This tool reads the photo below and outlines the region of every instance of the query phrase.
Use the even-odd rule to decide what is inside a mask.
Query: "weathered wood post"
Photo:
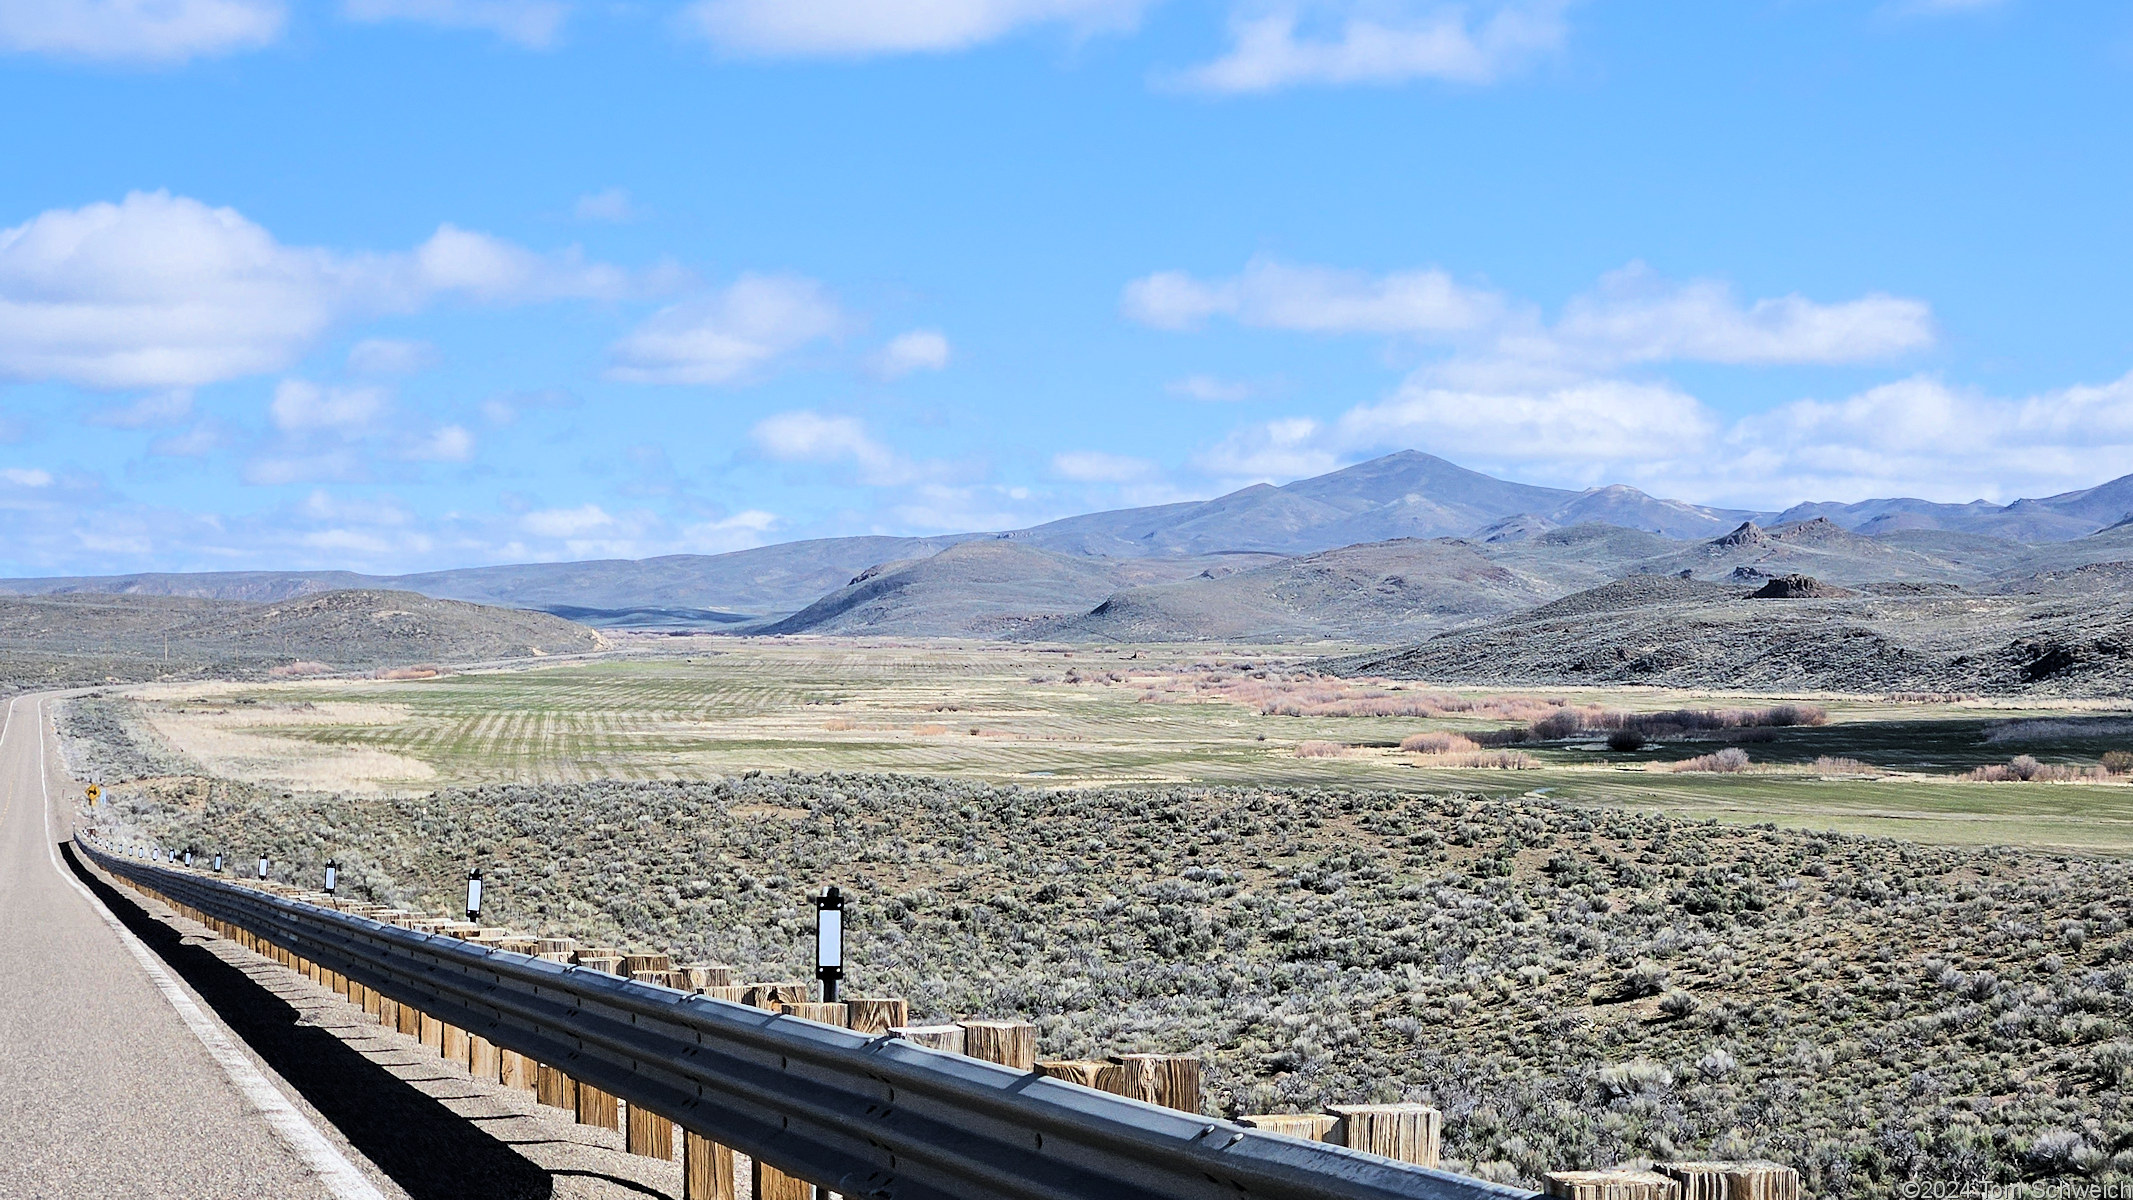
[[[737,1200],[734,1155],[732,1149],[685,1130],[683,1141],[684,1175],[684,1200]]]
[[[1035,1070],[1037,1026],[1027,1022],[992,1020],[958,1021],[964,1033],[963,1054],[1025,1071]]]
[[[486,1038],[475,1034],[467,1034],[467,1066],[470,1074],[476,1078],[504,1082],[500,1066],[498,1047]]]
[[[498,1047],[499,1082],[505,1086],[540,1094],[538,1075],[539,1066],[534,1060],[518,1052]],[[574,1107],[574,1097],[555,1101],[554,1107]]]
[[[1675,1181],[1654,1171],[1618,1167],[1603,1170],[1551,1172],[1543,1176],[1545,1194],[1560,1200],[1680,1200],[1681,1188]]]
[[[628,1153],[668,1161],[673,1159],[674,1150],[673,1141],[675,1126],[671,1119],[635,1104],[629,1104],[627,1111],[625,1145]]]
[[[756,1159],[752,1161],[752,1182],[753,1200],[814,1200],[815,1192],[814,1185],[798,1178],[787,1174]]]
[[[1322,1141],[1338,1140],[1328,1135],[1335,1134],[1341,1119],[1331,1114],[1315,1114],[1258,1114],[1239,1117],[1237,1122],[1248,1127],[1305,1140]]]
[[[818,1022],[843,1027],[849,1024],[847,1004],[839,1003],[800,1003],[780,1005],[779,1011],[786,1015],[791,1015]]]
[[[539,1063],[536,1068],[535,1090],[538,1103],[552,1107],[568,1109],[576,1112],[580,1111],[580,1101],[576,1081],[560,1069],[545,1063]]]
[[[1681,1200],[1799,1200],[1800,1182],[1797,1170],[1778,1163],[1758,1160],[1713,1162],[1683,1161],[1659,1163],[1654,1168],[1681,1186]]]
[[[1328,1112],[1340,1118],[1341,1141],[1348,1147],[1427,1167],[1437,1167],[1441,1151],[1441,1114],[1430,1106],[1418,1104],[1391,1104],[1387,1105],[1327,1105]]]
[[[1097,1086],[1138,1099],[1190,1113],[1197,1113],[1201,1110],[1202,1068],[1198,1059],[1190,1055],[1129,1054],[1114,1057],[1111,1061],[1119,1067],[1118,1084],[1112,1087],[1112,1076],[1105,1074]]]
[[[904,1026],[892,1028],[889,1032],[914,1044],[958,1054],[963,1053],[965,1044],[965,1031],[959,1024]]]
[[[849,1027],[858,1032],[875,1033],[886,1033],[897,1027],[908,1025],[908,1002],[901,997],[874,997],[870,998],[851,998],[846,1001]]]

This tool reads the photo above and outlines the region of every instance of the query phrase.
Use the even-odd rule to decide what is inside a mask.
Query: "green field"
[[[1253,703],[1195,693],[1184,683],[1238,667],[1290,678],[1306,660],[1295,652],[1193,648],[1121,650],[763,641],[664,638],[611,660],[410,681],[347,680],[147,687],[134,691],[151,726],[211,772],[312,790],[419,791],[458,784],[698,777],[760,769],[887,771],[959,775],[1045,786],[1156,783],[1364,786],[1501,795],[1530,793],[1734,821],[1830,828],[1965,845],[2007,844],[2113,854],[2133,853],[2133,788],[2121,783],[1975,783],[1955,775],[2024,752],[2044,761],[2092,765],[2105,750],[2133,746],[2123,712],[2105,707],[1819,697],[1829,723],[1776,729],[1743,746],[1756,765],[1742,775],[1672,774],[1661,766],[1723,746],[1715,737],[1683,736],[1620,754],[1591,739],[1521,747],[1533,769],[1451,768],[1396,748],[1401,737],[1429,728],[1479,732],[1505,724],[1487,716],[1278,716]],[[1637,689],[1526,695],[1640,711],[1760,705],[1786,699]],[[2028,716],[2060,721],[2040,740],[1987,742],[1993,723]],[[1819,756],[1853,758],[1888,770],[1875,778],[1816,774]],[[1344,749],[1331,757],[1298,757],[1302,742],[1333,742]]]

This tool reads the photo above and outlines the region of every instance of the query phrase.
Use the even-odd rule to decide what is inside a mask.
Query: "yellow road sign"
[[[89,800],[93,802],[100,798],[102,791],[101,786],[94,784],[90,784],[86,789],[86,793]]]

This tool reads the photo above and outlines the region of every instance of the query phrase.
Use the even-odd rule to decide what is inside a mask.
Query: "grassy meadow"
[[[2108,855],[2133,852],[2133,791],[2123,775],[2078,782],[1972,782],[1961,775],[2020,756],[2089,770],[2112,749],[2133,749],[2133,723],[2125,709],[2091,702],[2026,703],[1958,697],[1783,697],[1638,689],[1490,691],[1319,679],[1296,648],[1093,648],[690,638],[644,638],[613,659],[413,680],[332,680],[144,686],[128,692],[161,740],[213,774],[291,789],[390,794],[486,784],[699,778],[760,770],[903,772],[1051,786],[1196,783],[1273,786],[1345,786],[1603,803],[1681,816],[1879,834],[1950,845],[2010,845]],[[1462,765],[1463,756],[1403,753],[1401,740],[1432,729],[1484,738],[1564,704],[1633,712],[1752,708],[1805,699],[1827,715],[1824,724],[1679,732],[1633,750],[1611,750],[1597,733],[1519,743],[1516,770]],[[1751,760],[1740,773],[1677,773],[1672,765],[1732,745]]]

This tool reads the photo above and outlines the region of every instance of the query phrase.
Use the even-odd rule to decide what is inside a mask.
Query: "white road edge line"
[[[61,878],[80,893],[141,965],[157,988],[243,1096],[266,1120],[271,1130],[304,1162],[337,1200],[385,1200],[384,1196],[252,1063],[215,1022],[186,993],[158,959],[99,899],[60,862],[52,828],[41,698],[34,705],[37,721],[34,742],[38,761],[46,842],[52,865]],[[0,741],[11,726],[18,698],[10,703],[5,721],[0,723]]]

